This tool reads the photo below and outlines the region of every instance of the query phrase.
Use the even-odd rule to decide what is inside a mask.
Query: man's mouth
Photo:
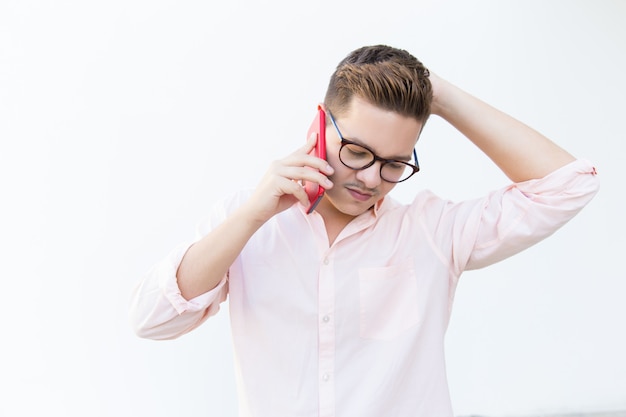
[[[372,195],[371,193],[365,192],[361,190],[351,188],[347,188],[347,189],[353,198],[359,201],[366,201],[370,199],[371,199]]]

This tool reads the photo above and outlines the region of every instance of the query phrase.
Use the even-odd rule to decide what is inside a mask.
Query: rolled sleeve
[[[218,225],[250,195],[251,190],[244,190],[216,203],[205,221],[197,225],[194,239],[180,245],[173,250],[163,259],[151,268],[136,287],[132,295],[130,310],[130,319],[133,327],[138,336],[153,339],[170,339],[178,337],[194,329],[219,311],[221,303],[227,299],[229,290],[228,279],[228,272],[215,288],[190,300],[185,299],[182,295],[176,277],[177,271],[182,260],[189,247],[208,233]]]
[[[180,336],[192,330],[202,324],[205,320],[219,311],[220,305],[227,297],[228,284],[226,275],[215,288],[190,300],[186,300],[182,295],[176,279],[176,273],[182,259],[191,243],[186,243],[176,248],[166,257],[151,268],[134,290],[130,310],[131,322],[137,335],[144,338],[155,339],[172,339]]]
[[[492,193],[482,200],[475,227],[476,235],[472,250],[464,269],[477,269],[497,262],[523,250],[551,235],[570,220],[587,205],[599,190],[596,168],[587,160],[575,160],[543,178],[514,184]]]

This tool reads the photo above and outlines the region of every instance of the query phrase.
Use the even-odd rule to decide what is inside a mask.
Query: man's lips
[[[369,200],[372,196],[372,194],[371,193],[363,192],[363,191],[351,188],[347,188],[347,189],[353,198],[360,201],[365,201]]]

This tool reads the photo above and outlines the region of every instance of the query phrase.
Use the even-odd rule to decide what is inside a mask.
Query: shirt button
[[[330,319],[331,318],[327,315],[323,316],[322,320],[324,323],[328,323]]]
[[[322,377],[323,381],[328,381],[330,379],[330,375],[328,373],[324,373]]]
[[[328,265],[329,264],[329,260],[330,259],[326,258],[323,260],[324,265]]]

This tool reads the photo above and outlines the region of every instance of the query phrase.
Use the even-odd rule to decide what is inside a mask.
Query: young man
[[[194,242],[177,248],[145,276],[134,294],[131,318],[139,336],[165,340],[188,333],[217,311],[228,296],[235,352],[240,416],[286,417],[302,416],[417,417],[452,416],[444,363],[444,338],[457,282],[462,271],[483,267],[517,253],[555,232],[588,203],[598,190],[595,168],[588,161],[577,159],[534,130],[434,75],[405,50],[380,45],[355,49],[338,66],[330,81],[324,104],[327,115],[327,162],[310,155],[318,138],[312,136],[304,146],[272,165],[254,191],[239,193],[218,205]],[[417,171],[413,148],[430,113],[442,117],[478,146],[513,182],[479,199],[454,204],[426,191],[417,194],[412,204],[403,205],[385,196],[400,182]],[[306,214],[307,197],[301,182],[314,181],[328,190],[313,214]]]

